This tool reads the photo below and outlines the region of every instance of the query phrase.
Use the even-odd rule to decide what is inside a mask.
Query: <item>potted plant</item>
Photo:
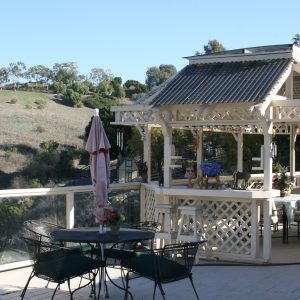
[[[125,219],[123,215],[119,213],[119,211],[115,208],[110,207],[110,208],[106,210],[107,225],[110,227],[111,233],[112,235],[116,235],[119,234],[120,226],[121,224],[124,220]]]
[[[293,183],[292,177],[287,174],[287,168],[282,168],[281,171],[281,173],[276,173],[273,178],[273,188],[281,190],[280,191],[280,196],[282,197],[287,196],[290,194]]]

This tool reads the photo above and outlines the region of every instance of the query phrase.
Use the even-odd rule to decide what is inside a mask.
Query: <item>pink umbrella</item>
[[[107,204],[108,196],[108,191],[110,175],[110,159],[109,150],[111,147],[102,124],[102,122],[99,116],[99,110],[95,109],[91,127],[85,149],[89,152],[90,156],[90,168],[94,194],[96,202],[96,223],[101,224],[106,222],[105,208]]]

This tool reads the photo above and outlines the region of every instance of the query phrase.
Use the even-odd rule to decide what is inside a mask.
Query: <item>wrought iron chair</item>
[[[100,262],[94,259],[90,256],[86,256],[82,252],[59,246],[50,242],[44,241],[40,239],[35,239],[30,237],[22,236],[25,242],[29,253],[30,258],[33,262],[33,269],[21,294],[21,299],[25,298],[24,297],[30,282],[33,277],[37,277],[45,280],[49,282],[53,282],[57,284],[52,295],[52,300],[61,284],[67,282],[70,294],[70,299],[73,299],[74,292],[88,285],[92,285],[92,290],[95,291],[95,279],[97,275]],[[72,292],[70,284],[70,280],[77,277],[80,277],[86,279],[88,283],[81,284],[75,289]],[[96,293],[94,293],[94,299],[96,299]]]
[[[133,254],[131,253],[140,250],[148,249],[152,249],[153,245],[153,241],[142,241],[144,242],[140,242],[128,243],[130,242],[122,243],[118,243],[113,245],[109,248],[105,249],[105,257],[110,260],[110,265],[115,266],[120,266],[120,260],[124,258]],[[128,226],[128,228],[138,229],[142,230],[146,230],[156,232],[160,226],[160,224],[156,222],[152,221],[142,221],[144,222],[139,222],[139,223]]]
[[[121,263],[122,260],[142,252],[142,251],[152,249],[153,247],[153,240],[149,241],[146,241],[130,243],[129,242],[113,244],[110,248],[106,248],[104,251],[106,260],[107,267],[113,268],[120,269],[121,273],[121,277],[124,290],[125,288],[125,280],[124,282],[125,275],[124,268]],[[145,221],[127,226],[133,229],[137,229],[151,231],[156,232],[160,226],[160,224],[156,222],[152,221]],[[109,274],[106,268],[106,275],[109,279]],[[129,293],[131,299],[133,299],[132,295]]]
[[[127,273],[125,278],[126,282],[126,290],[125,299],[127,299],[127,294],[129,287],[129,281],[138,277],[144,277],[154,281],[154,286],[153,299],[155,299],[155,294],[157,286],[159,287],[163,299],[165,299],[165,293],[163,289],[162,284],[178,281],[187,278],[189,278],[197,299],[199,298],[192,279],[192,268],[194,264],[196,255],[200,244],[206,241],[200,241],[198,242],[193,242],[167,245],[163,248],[154,250],[150,250],[142,252],[136,252],[135,255],[122,259],[121,263],[123,267],[127,269]],[[133,276],[129,276],[132,272]]]
[[[61,242],[56,241],[52,238],[50,234],[54,231],[60,229],[64,229],[65,227],[42,220],[38,220],[34,219],[36,220],[28,220],[23,223],[24,227],[24,231],[26,231],[26,236],[29,237],[43,241],[55,244],[60,246],[64,246],[65,245]],[[86,244],[82,245],[83,244],[77,244],[79,245],[70,246],[69,248],[82,251],[87,252],[91,251],[91,246]]]

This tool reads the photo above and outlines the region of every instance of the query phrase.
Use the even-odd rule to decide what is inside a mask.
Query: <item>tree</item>
[[[146,85],[139,82],[140,81],[132,80],[128,80],[124,83],[123,88],[124,88],[126,97],[131,99],[136,98],[143,93],[146,93],[148,89]]]
[[[73,107],[77,107],[79,108],[83,106],[81,99],[81,95],[77,92],[76,92],[72,89],[68,88],[64,94],[63,96],[63,100],[64,104],[69,105]]]
[[[104,71],[103,69],[99,68],[93,68],[90,73],[89,77],[95,89],[95,91],[99,91],[99,88],[101,88],[101,84],[102,84],[105,82],[110,81],[113,77],[113,76],[108,69],[108,71]]]
[[[53,67],[53,76],[55,81],[61,82],[69,86],[70,85],[77,80],[78,73],[77,64],[78,63],[72,62],[66,62],[64,63],[56,63]]]
[[[46,83],[51,80],[52,75],[52,71],[48,68],[43,65],[37,65],[30,67],[27,72],[27,78],[32,79],[33,79],[34,82],[41,83]]]
[[[10,63],[8,68],[7,70],[10,78],[11,77],[14,84],[14,88],[16,91],[16,84],[19,80],[21,78],[25,77],[26,66],[25,65],[23,62],[20,61],[15,63]]]
[[[204,46],[205,55],[206,54],[210,54],[218,52],[224,51],[226,50],[222,44],[215,39],[213,40],[209,40],[207,45]]]
[[[294,38],[292,38],[294,44],[296,45],[300,45],[300,34],[295,34]]]
[[[0,86],[2,89],[2,85],[5,85],[5,83],[9,82],[9,77],[8,70],[6,68],[2,67],[1,69],[0,67]]]
[[[146,84],[148,87],[150,89],[161,84],[169,78],[177,73],[177,71],[174,65],[168,64],[161,64],[158,68],[156,67],[149,67],[146,73]]]

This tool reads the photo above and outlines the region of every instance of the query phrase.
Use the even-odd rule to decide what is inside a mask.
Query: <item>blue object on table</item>
[[[203,176],[211,177],[215,177],[219,176],[219,174],[221,169],[221,165],[219,163],[215,163],[214,162],[210,163],[201,163],[200,165],[201,171],[202,169]]]

